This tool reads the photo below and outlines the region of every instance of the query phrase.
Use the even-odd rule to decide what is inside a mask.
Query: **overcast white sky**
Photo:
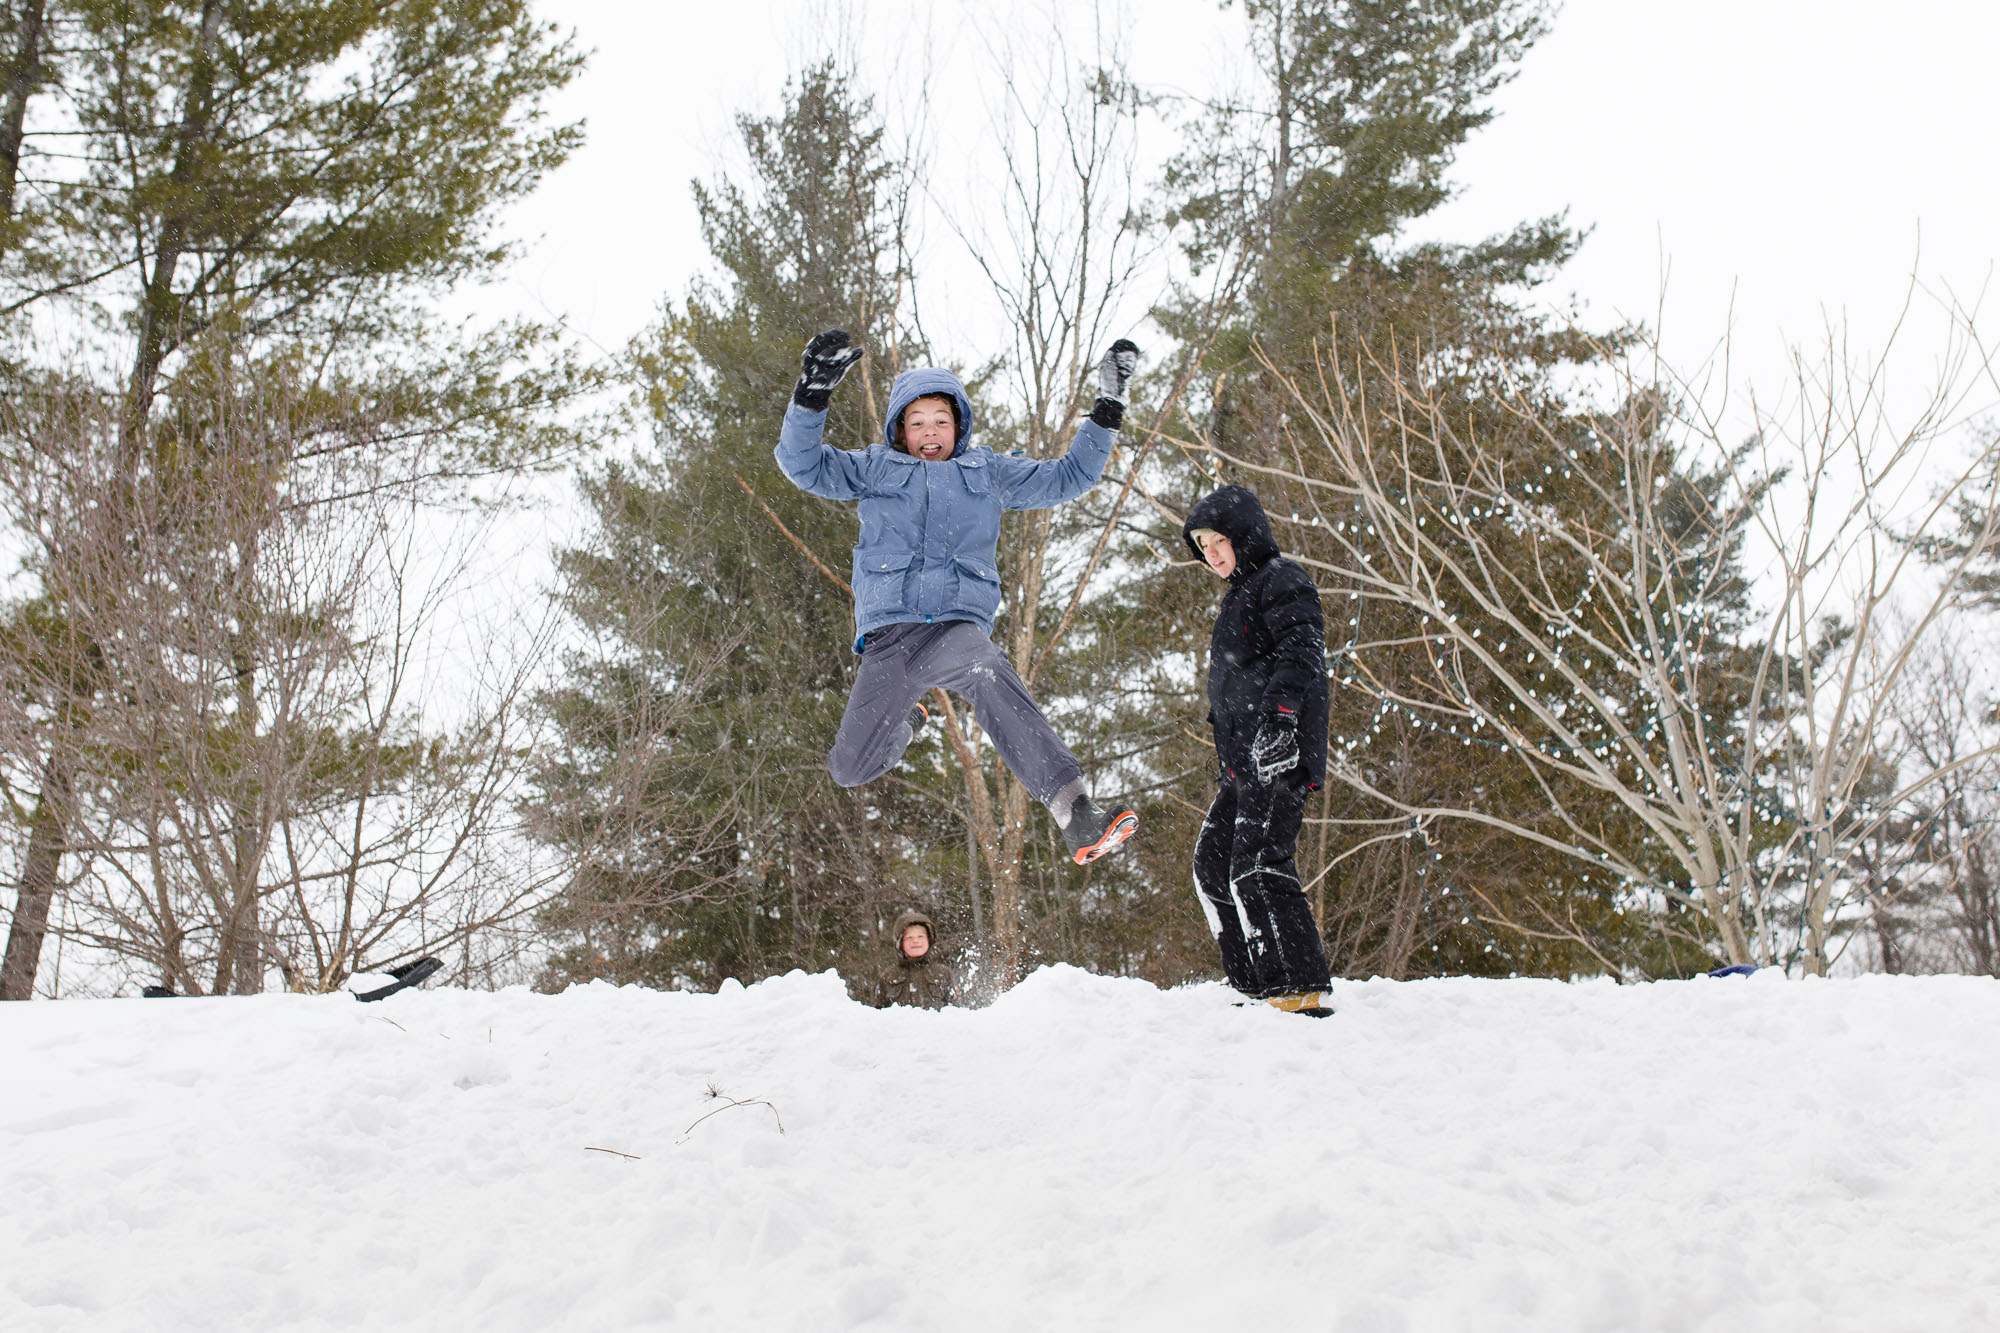
[[[1668,297],[1662,328],[1678,360],[1697,360],[1733,322],[1739,375],[1774,374],[1786,342],[1814,339],[1826,318],[1848,318],[1863,346],[1880,343],[1915,271],[1928,283],[1976,299],[2000,254],[2000,176],[1992,60],[2000,48],[2000,3],[1983,0],[1693,0],[1570,0],[1498,103],[1500,117],[1462,152],[1455,174],[1461,197],[1423,225],[1421,234],[1472,240],[1526,218],[1564,210],[1592,236],[1556,288],[1579,298],[1593,323],[1622,313],[1654,320],[1664,278]],[[732,114],[776,110],[785,76],[813,54],[813,6],[756,0],[697,5],[604,0],[548,0],[542,12],[575,30],[595,56],[556,111],[588,119],[588,145],[512,216],[511,229],[533,241],[505,286],[488,298],[558,315],[606,349],[623,344],[704,263],[687,182],[712,175],[733,141]],[[928,24],[934,60],[953,70],[934,91],[949,137],[984,133],[974,29],[1032,31],[1043,5],[853,3],[847,21],[893,102],[901,76],[882,73],[919,57],[914,30]],[[1204,0],[1150,0],[1132,7],[1131,64],[1136,78],[1159,87],[1210,87],[1241,45],[1241,15]],[[925,293],[960,305],[977,293]],[[952,349],[961,362],[997,349]],[[1076,1],[1058,6],[1071,18],[1090,9]]]

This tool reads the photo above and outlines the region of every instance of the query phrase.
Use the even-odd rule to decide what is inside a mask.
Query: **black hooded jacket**
[[[1201,552],[1193,532],[1212,528],[1230,540],[1237,562],[1214,626],[1207,683],[1211,722],[1220,763],[1234,777],[1252,775],[1249,751],[1261,720],[1281,707],[1297,714],[1301,767],[1308,783],[1317,786],[1324,782],[1329,699],[1325,665],[1324,623],[1317,589],[1302,567],[1281,555],[1261,504],[1248,488],[1225,486],[1198,501],[1187,516],[1182,537],[1199,560]]]

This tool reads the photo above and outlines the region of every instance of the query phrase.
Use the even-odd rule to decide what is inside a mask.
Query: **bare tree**
[[[353,971],[444,947],[525,911],[542,887],[523,861],[489,855],[506,836],[511,790],[524,745],[518,711],[546,638],[531,628],[516,643],[452,623],[491,531],[492,513],[471,509],[440,525],[429,498],[432,463],[423,446],[380,447],[381,413],[359,396],[307,382],[290,364],[246,365],[227,347],[205,354],[177,382],[139,472],[109,466],[129,425],[106,395],[62,385],[12,413],[0,497],[36,543],[28,557],[38,596],[19,608],[7,663],[11,767],[66,765],[75,793],[64,849],[76,866],[68,888],[77,938],[180,993],[255,992],[272,966],[293,990],[335,988]],[[88,662],[90,690],[51,688],[50,662],[71,672]],[[90,701],[72,727],[49,727],[47,712]],[[52,735],[72,748],[43,755]]]
[[[542,912],[539,925],[555,959],[539,983],[548,986],[605,975],[625,980],[644,972],[660,936],[686,927],[686,907],[724,896],[754,869],[761,849],[760,788],[769,777],[760,756],[742,773],[717,781],[711,730],[704,723],[749,632],[743,627],[720,628],[691,658],[659,673],[638,668],[631,659],[630,641],[651,639],[680,613],[660,579],[637,579],[624,591],[627,603],[644,608],[615,635],[588,629],[563,652],[560,679],[539,693],[536,706],[555,722],[528,768],[535,796],[524,804],[531,836],[560,850],[565,888]],[[587,575],[572,569],[559,597],[573,604],[592,595]]]
[[[130,339],[97,339],[99,368],[124,360],[129,449],[109,461],[134,489],[145,486],[154,400],[206,335],[259,338],[368,376],[404,375],[405,420],[458,418],[457,445],[471,468],[501,468],[560,442],[548,412],[573,361],[554,349],[548,333],[520,321],[469,339],[447,333],[431,302],[462,278],[491,270],[507,254],[488,235],[497,207],[525,192],[576,145],[578,128],[547,123],[541,100],[575,76],[582,58],[522,0],[487,0],[450,6],[353,6],[307,2],[261,9],[206,0],[50,5],[22,0],[0,10],[0,62],[6,70],[0,137],[0,318],[28,311],[79,331],[125,330]],[[64,823],[76,803],[75,738],[59,734],[93,712],[97,701],[81,695],[50,709],[39,779],[18,775],[28,839],[0,996],[25,995],[63,861],[78,844]],[[51,368],[44,340],[24,349],[22,377]]]
[[[1031,457],[1054,457],[1067,448],[1076,418],[1091,405],[1085,373],[1105,344],[1125,331],[1112,326],[1147,255],[1145,226],[1136,209],[1136,160],[1133,135],[1141,100],[1124,72],[1122,51],[1096,10],[1088,50],[1079,55],[1059,14],[1030,40],[995,34],[988,44],[1001,75],[991,118],[997,134],[997,171],[980,178],[978,199],[963,211],[948,205],[942,210],[1003,312],[1014,345],[995,368],[1011,408],[998,427]],[[1006,537],[1005,648],[1024,680],[1033,688],[1058,638],[1067,631],[1103,545],[1075,532],[1058,510],[1012,514]],[[993,755],[990,778],[980,759],[982,735],[972,718],[961,719],[942,694],[947,734],[965,777],[972,828],[988,865],[991,887],[992,964],[1003,985],[1018,974],[1023,956],[1022,897],[1023,852],[1029,823],[1029,795]],[[1067,582],[1070,608],[1052,628],[1043,611],[1060,599]]]
[[[1974,676],[1978,653],[1967,626],[1950,626],[1907,674],[1891,708],[1892,728],[1881,749],[1882,787],[1909,771],[1941,773],[1939,779],[1865,840],[1849,892],[1861,897],[1866,930],[1856,932],[1870,968],[1888,972],[1960,971],[1993,976],[2000,965],[2000,758],[1990,750],[1995,722],[1992,703]],[[1984,751],[1985,757],[1967,765],[1958,761],[1962,754]]]
[[[1335,557],[1318,565],[1362,594],[1417,613],[1427,670],[1417,678],[1357,680],[1410,724],[1501,751],[1543,787],[1554,826],[1485,808],[1476,790],[1399,800],[1335,749],[1339,778],[1409,821],[1464,820],[1500,828],[1621,880],[1636,906],[1698,909],[1730,962],[1794,962],[1813,974],[1827,970],[1841,897],[1866,839],[1952,778],[1994,756],[1991,743],[1912,763],[1879,793],[1870,787],[1899,686],[1928,653],[1971,558],[1926,568],[1918,552],[1964,506],[1995,516],[1994,441],[1949,459],[1948,435],[1970,392],[1997,382],[1971,320],[1952,311],[1955,359],[1934,392],[1899,426],[1884,391],[1886,358],[1854,368],[1835,337],[1818,363],[1798,358],[1787,411],[1754,402],[1750,443],[1733,448],[1696,387],[1619,356],[1618,408],[1587,423],[1550,415],[1526,392],[1512,399],[1513,428],[1537,449],[1470,434],[1433,392],[1424,358],[1354,367],[1330,350],[1315,384],[1293,381],[1295,468],[1229,462],[1296,483],[1315,508],[1297,517]],[[1726,614],[1741,539],[1759,544],[1754,613],[1738,633]],[[2000,520],[1989,516],[1970,548],[1989,550]],[[1390,386],[1390,401],[1363,401],[1363,381]],[[1580,589],[1551,575],[1582,567]]]

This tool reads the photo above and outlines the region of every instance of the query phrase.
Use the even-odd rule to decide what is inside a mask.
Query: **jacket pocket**
[[[976,557],[961,555],[954,558],[959,576],[959,604],[964,608],[990,621],[997,612],[1002,596],[997,568]]]
[[[959,474],[962,486],[972,495],[984,497],[990,494],[992,484],[990,471],[985,465],[984,458],[959,460]]]
[[[855,595],[857,619],[864,620],[878,613],[903,611],[908,608],[906,584],[914,553],[910,551],[878,551],[865,553],[857,552],[855,560]]]

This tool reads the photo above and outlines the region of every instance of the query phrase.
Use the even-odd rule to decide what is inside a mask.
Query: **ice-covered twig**
[[[691,1135],[693,1129],[707,1119],[726,1110],[744,1106],[763,1105],[772,1111],[780,1135],[785,1133],[782,1118],[774,1104],[768,1100],[759,1098],[739,1099],[729,1097],[712,1085],[705,1091],[708,1098],[721,1100],[724,1104],[714,1108],[690,1124],[678,1142],[686,1142]]]

